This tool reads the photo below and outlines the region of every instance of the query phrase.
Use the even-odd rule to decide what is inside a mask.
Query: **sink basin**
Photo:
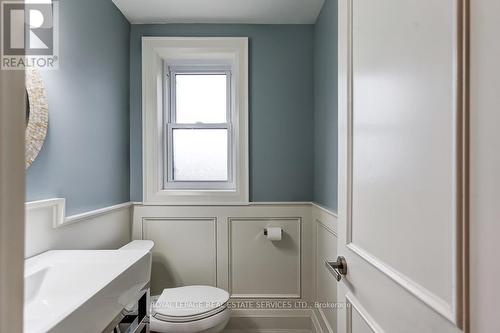
[[[151,255],[148,250],[73,250],[49,251],[25,260],[25,284],[24,333],[58,332],[71,333],[86,332],[100,332],[105,329],[114,318],[129,304],[137,301],[145,287],[149,283],[151,267]]]

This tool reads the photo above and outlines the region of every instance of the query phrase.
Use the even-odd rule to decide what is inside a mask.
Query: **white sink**
[[[71,333],[86,332],[90,333],[101,332],[121,311],[125,307],[139,298],[141,291],[149,283],[151,267],[151,255],[148,250],[75,250],[49,251],[34,257],[25,260],[25,286],[24,333],[58,332]]]

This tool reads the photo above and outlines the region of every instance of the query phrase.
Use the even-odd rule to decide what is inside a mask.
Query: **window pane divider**
[[[168,125],[168,129],[220,129],[230,129],[230,124],[228,123],[208,124],[204,123],[189,124],[169,123]]]

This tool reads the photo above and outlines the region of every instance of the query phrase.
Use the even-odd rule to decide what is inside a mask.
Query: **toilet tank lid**
[[[140,250],[151,251],[154,246],[154,242],[150,240],[135,240],[131,242],[120,248],[120,250]]]
[[[152,306],[153,314],[157,313],[167,317],[190,317],[195,316],[212,311],[226,305],[229,299],[229,293],[224,290],[215,287],[207,286],[188,286],[182,287],[165,289],[159,298]]]

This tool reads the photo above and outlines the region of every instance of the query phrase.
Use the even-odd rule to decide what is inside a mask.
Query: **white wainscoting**
[[[327,269],[325,263],[327,261],[336,261],[337,257],[337,218],[336,214],[313,203],[312,214],[312,219],[314,222],[315,234],[313,239],[315,251],[314,259],[315,265],[315,300],[323,306],[315,309],[323,331],[330,333],[336,332],[337,310],[333,306],[337,299],[337,282],[334,277]]]
[[[153,251],[153,261],[160,266],[153,270],[152,281],[153,286],[169,287],[183,284],[206,284],[215,285],[229,291],[234,298],[249,299],[298,299],[313,300],[313,263],[311,259],[313,255],[312,243],[313,231],[311,220],[311,204],[254,204],[242,206],[161,206],[135,205],[133,216],[133,239],[151,239],[157,243]],[[283,240],[275,242],[268,241],[264,233],[264,228],[274,226],[283,227]],[[167,247],[163,244],[163,240],[173,237],[179,238]],[[172,221],[184,221],[175,225],[175,235],[168,235],[173,232]],[[204,223],[210,226],[210,230],[200,227]],[[148,232],[154,222],[154,232]],[[173,284],[171,274],[177,276]],[[200,221],[195,224],[190,221]]]
[[[153,269],[152,276],[153,295],[166,287],[199,283],[213,285],[230,291],[233,300],[255,305],[262,301],[273,300],[317,302],[331,306],[335,304],[337,283],[324,264],[325,260],[335,260],[337,256],[336,247],[337,218],[335,214],[317,205],[309,203],[266,203],[241,206],[163,206],[134,204],[132,234],[132,239],[150,239],[156,242],[153,255],[157,267]],[[336,308],[314,309],[263,309],[262,308],[234,309],[226,332],[320,332],[331,333],[336,331]],[[283,228],[283,240],[279,242],[268,241],[263,234],[264,227],[277,226]]]
[[[154,295],[160,294],[165,287],[176,287],[188,285],[217,285],[217,226],[216,219],[212,217],[204,218],[170,218],[144,218],[142,225],[143,238],[151,240],[155,242],[152,266],[152,276],[157,277],[151,280],[151,292]]]
[[[61,249],[114,249],[122,246],[130,241],[131,229],[131,204],[127,203],[108,207],[72,216],[65,217],[65,199],[57,198],[26,203],[25,230],[25,257],[28,258],[48,250]]]
[[[336,259],[336,240],[337,220],[335,214],[317,205],[309,203],[270,203],[241,206],[153,206],[134,204],[132,213],[131,204],[117,205],[78,215],[65,217],[64,199],[51,199],[26,204],[26,258],[51,249],[112,249],[121,247],[132,239],[151,239],[155,242],[152,278],[152,293],[157,293],[165,287],[182,285],[205,284],[217,286],[230,291],[234,301],[249,302],[262,305],[262,301],[283,301],[334,304],[336,297],[337,282],[326,269],[324,261]],[[232,318],[226,332],[260,332],[331,333],[336,331],[336,310],[332,308],[276,309],[255,308],[232,309]],[[263,236],[263,228],[279,225],[284,230],[282,242],[270,242]]]
[[[232,310],[230,320],[226,328],[223,332],[226,333],[324,333],[315,312],[308,309],[282,310],[254,310]]]
[[[234,298],[301,298],[302,281],[301,272],[302,261],[301,254],[301,243],[302,217],[293,217],[289,218],[279,217],[265,218],[229,218],[229,288]],[[264,234],[264,229],[268,227],[282,227],[282,241],[269,241]]]

